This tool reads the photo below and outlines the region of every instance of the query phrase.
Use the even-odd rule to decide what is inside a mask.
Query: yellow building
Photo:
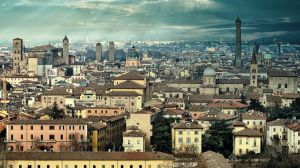
[[[255,153],[256,154],[261,153],[262,135],[260,132],[250,128],[246,128],[242,130],[234,133],[233,150],[234,155],[242,155],[246,154],[251,151]]]
[[[144,133],[135,126],[131,126],[133,127],[127,127],[126,133],[125,131],[123,134],[123,143],[124,151],[127,152],[145,152],[145,138],[146,134]]]
[[[160,116],[161,114],[160,112],[142,111],[138,111],[138,112],[130,114],[131,115],[127,118],[126,123],[127,126],[137,126],[142,132],[146,133],[145,142],[146,146],[146,150],[150,150],[151,149],[150,144],[150,140],[152,136],[153,123],[156,119],[156,118]]]
[[[159,152],[108,152],[62,152],[58,153],[42,152],[30,152],[26,153],[8,152],[5,157],[9,168],[173,168],[174,157],[172,155]]]
[[[92,123],[88,125],[88,134],[90,145],[89,149],[90,148],[93,152],[101,151],[105,151],[106,145],[107,144],[106,139],[107,139],[106,132],[107,124],[105,123],[99,122],[95,122],[97,123]]]
[[[149,80],[150,79],[145,76],[136,72],[131,71],[131,72],[126,73],[116,77],[113,80],[113,84],[114,84],[113,88],[110,89],[110,91],[130,91],[135,92],[139,94],[143,95],[143,103],[144,103],[150,100],[151,94],[151,90]]]
[[[172,126],[172,150],[175,151],[175,150],[185,146],[195,146],[197,150],[197,152],[201,153],[202,151],[202,135],[203,127],[199,124],[191,122],[185,121],[184,121],[180,123],[174,123]]]

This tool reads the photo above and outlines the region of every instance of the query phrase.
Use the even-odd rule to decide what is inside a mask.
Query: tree
[[[227,157],[232,153],[233,147],[233,139],[232,130],[229,128],[230,124],[228,124],[224,121],[220,121],[222,122],[217,122],[213,124],[212,125],[209,129],[207,134],[204,136],[203,137],[203,150],[206,151],[210,150],[213,151],[218,152],[222,154],[226,157]]]
[[[263,112],[267,111],[266,110],[261,104],[258,100],[254,99],[250,99],[250,105],[248,106],[248,110],[253,110]]]
[[[202,168],[203,166],[202,160],[200,159],[200,155],[197,151],[197,147],[193,145],[188,145],[184,146],[181,146],[177,149],[174,151],[174,155],[175,159],[174,164],[175,164],[177,168],[190,168],[194,167],[198,168]]]
[[[171,127],[170,125],[176,120],[174,119],[158,118],[154,126],[153,130],[152,143],[155,151],[159,151],[167,153],[171,153],[172,151],[172,146],[171,142],[172,140],[171,131]]]
[[[61,119],[65,117],[65,114],[63,109],[59,109],[57,104],[56,101],[53,105],[52,109],[51,110],[50,116],[54,119]]]
[[[247,104],[246,97],[244,94],[241,94],[240,99],[241,99],[241,103],[246,104]]]

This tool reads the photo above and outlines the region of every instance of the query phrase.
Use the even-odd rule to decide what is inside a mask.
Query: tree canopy
[[[224,121],[220,121],[222,122],[217,122],[213,124],[210,128],[208,132],[203,138],[203,151],[207,151],[209,150],[221,153],[226,157],[227,157],[232,153],[233,147],[233,140],[232,130],[228,127],[231,125],[227,123]]]

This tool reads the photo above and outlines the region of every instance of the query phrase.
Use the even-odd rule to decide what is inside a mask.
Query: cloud
[[[297,29],[300,25],[300,17],[298,14],[300,3],[295,0],[262,1],[258,0],[245,1],[237,0],[133,0],[24,0],[10,0],[0,4],[0,18],[3,25],[0,28],[0,39],[10,40],[16,36],[37,40],[46,40],[62,36],[69,33],[73,39],[80,39],[87,36],[97,39],[182,39],[216,40],[222,38],[230,40],[234,40],[235,26],[234,20],[239,15],[242,19],[242,27],[243,39],[248,40],[265,37],[289,35],[300,36]]]

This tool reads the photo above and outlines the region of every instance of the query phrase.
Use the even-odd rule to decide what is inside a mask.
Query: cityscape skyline
[[[87,38],[93,40],[101,39],[106,40],[197,40],[201,41],[210,40],[234,40],[235,36],[235,25],[234,20],[238,15],[242,21],[242,41],[269,38],[285,41],[294,40],[298,38],[300,34],[297,29],[300,19],[296,12],[300,3],[293,0],[283,1],[263,2],[256,0],[249,2],[240,2],[236,0],[229,1],[219,0],[192,0],[188,1],[170,0],[147,0],[143,1],[133,0],[126,0],[122,1],[112,0],[65,1],[59,0],[44,2],[33,0],[0,1],[0,18],[4,26],[1,27],[0,41],[10,42],[13,38],[18,37],[28,40],[43,41],[47,41],[60,38],[66,34],[74,40],[86,39]]]

